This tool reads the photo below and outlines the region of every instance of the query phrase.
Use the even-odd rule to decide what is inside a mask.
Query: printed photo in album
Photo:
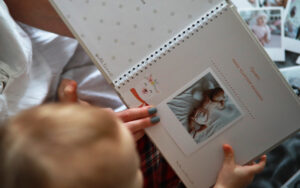
[[[178,120],[184,128],[197,144],[201,143],[214,136],[224,128],[229,126],[238,119],[242,115],[239,109],[236,104],[228,93],[221,84],[214,76],[210,70],[181,93],[176,96],[170,101],[167,104]]]

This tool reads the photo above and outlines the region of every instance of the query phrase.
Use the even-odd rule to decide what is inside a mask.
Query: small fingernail
[[[148,110],[149,115],[153,115],[153,114],[157,113],[157,108],[153,108],[155,107],[151,108]]]
[[[68,85],[67,87],[66,85],[65,92],[69,92],[69,93],[73,92],[74,88],[70,85]]]
[[[160,118],[156,116],[151,118],[151,122],[152,124],[156,124],[156,123],[160,122]]]

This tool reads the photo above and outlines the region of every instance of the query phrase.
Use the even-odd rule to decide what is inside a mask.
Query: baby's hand
[[[223,145],[224,155],[224,160],[222,168],[219,173],[216,184],[213,188],[243,188],[250,184],[253,180],[254,176],[258,173],[259,173],[264,169],[266,162],[266,155],[263,155],[259,163],[254,162],[249,165],[242,166],[238,165],[235,163],[234,154],[232,147],[229,145],[225,144]]]
[[[144,136],[144,129],[148,127],[152,126],[156,124],[160,121],[160,118],[156,116],[155,115],[157,111],[157,109],[150,106],[146,106],[148,107],[138,108],[134,108],[122,111],[121,112],[117,112],[117,116],[123,121],[126,127],[130,130],[133,135],[135,139],[135,141],[137,141]]]
[[[63,79],[60,84],[59,86],[58,93],[58,97],[60,102],[77,102],[78,98],[77,97],[77,85],[76,81],[67,79]]]
[[[79,103],[85,105],[89,105],[89,103],[85,101],[78,99],[77,94],[77,82],[73,80],[65,79],[63,79],[60,84],[59,86],[58,93],[58,97],[60,102],[69,103]]]

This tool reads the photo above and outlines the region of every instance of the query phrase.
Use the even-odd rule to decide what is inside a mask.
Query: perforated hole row
[[[221,4],[209,12],[199,19],[194,23],[178,34],[173,38],[155,51],[155,52],[151,54],[145,59],[138,64],[133,67],[116,80],[114,82],[116,88],[121,89],[121,87],[126,85],[126,83],[128,83],[133,79],[138,76],[154,64],[158,62],[163,56],[165,56],[178,46],[179,46],[191,37],[197,32],[198,32],[219,16],[223,14],[222,11],[227,11],[227,8],[221,9],[226,6],[224,5],[226,4],[222,3]]]

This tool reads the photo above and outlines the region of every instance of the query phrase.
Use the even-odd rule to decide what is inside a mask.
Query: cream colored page
[[[145,103],[157,106],[161,122],[158,126],[150,128],[147,132],[157,146],[188,187],[206,188],[214,183],[222,162],[222,143],[230,143],[236,151],[236,159],[238,163],[243,164],[259,155],[299,129],[300,115],[299,117],[300,106],[295,96],[288,88],[284,80],[275,69],[263,48],[254,40],[246,26],[242,24],[237,13],[230,9],[224,11],[202,28],[192,34],[168,53],[164,55],[150,66],[143,68],[140,74],[120,89],[126,102],[131,106],[138,106]],[[210,72],[226,93],[227,97],[233,101],[231,107],[242,113],[235,116],[214,134],[204,141],[197,143],[184,127],[180,116],[176,116],[168,104],[177,96],[207,75]],[[179,103],[184,114],[188,103]],[[133,88],[140,97],[134,96]]]
[[[141,61],[180,31],[197,19],[207,11],[222,1],[222,0],[136,0],[52,0],[65,18],[68,23],[82,40],[88,49],[107,74],[112,81],[116,79],[134,65]]]

